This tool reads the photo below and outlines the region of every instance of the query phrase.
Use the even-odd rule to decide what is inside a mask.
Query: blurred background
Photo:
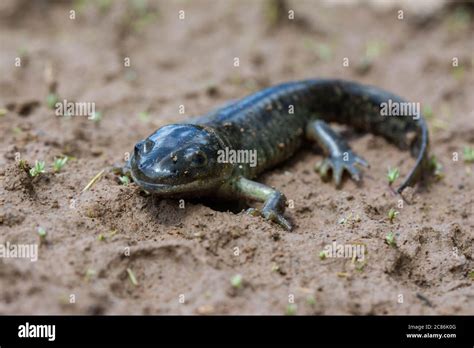
[[[154,1],[138,0],[54,1],[1,0],[0,13],[0,242],[37,243],[37,227],[47,230],[49,243],[40,248],[40,259],[35,265],[21,260],[0,260],[0,313],[149,313],[372,314],[473,313],[472,289],[473,193],[472,164],[462,159],[463,150],[474,147],[473,2],[433,0],[407,1],[248,0],[240,1],[194,0]],[[320,181],[311,168],[320,157],[306,150],[296,160],[264,177],[262,181],[279,187],[296,200],[296,209],[288,213],[298,225],[295,233],[285,234],[263,221],[211,209],[200,204],[189,204],[185,213],[177,212],[175,202],[158,202],[139,193],[137,187],[122,185],[115,176],[106,173],[89,191],[80,192],[100,170],[122,162],[135,143],[160,126],[206,112],[226,102],[283,81],[322,77],[344,78],[378,86],[420,104],[430,127],[432,153],[439,159],[439,181],[426,192],[411,191],[414,205],[401,214],[396,226],[386,225],[386,212],[397,200],[386,191],[386,167],[398,166],[404,174],[412,164],[408,156],[371,134],[354,140],[350,144],[373,164],[362,190],[347,180],[342,191]],[[325,264],[318,258],[319,249],[333,241],[364,240],[370,256],[362,271],[345,259]],[[20,157],[32,165],[38,160],[46,161],[47,168],[60,155],[70,158],[61,173],[48,172],[33,180],[16,165]],[[54,103],[63,100],[95,103],[95,118],[55,116]],[[387,249],[383,235],[392,228],[399,232],[399,250]],[[354,210],[364,222],[349,228],[336,223]],[[230,277],[242,273],[246,286],[239,293],[229,285]],[[233,259],[229,253],[238,244],[245,251],[241,259]],[[136,256],[128,259],[118,256],[128,245]],[[288,292],[297,294],[297,307],[288,306]],[[187,293],[188,305],[183,307],[176,299],[180,293]],[[405,293],[406,307],[396,304],[398,293]],[[134,271],[139,286],[129,281],[128,268]],[[460,162],[452,162],[453,151],[460,154]],[[71,304],[69,294],[77,294],[77,303]],[[451,256],[455,247],[459,257]]]

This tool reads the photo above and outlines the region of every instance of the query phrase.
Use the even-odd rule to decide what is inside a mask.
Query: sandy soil
[[[38,226],[47,232],[40,245],[38,262],[12,258],[0,258],[0,313],[50,314],[473,314],[474,165],[463,160],[463,147],[474,146],[473,12],[453,6],[422,14],[404,8],[404,20],[397,19],[399,6],[382,8],[351,4],[337,5],[316,1],[289,2],[297,20],[289,23],[272,20],[272,9],[262,2],[240,1],[93,2],[4,1],[0,8],[0,244],[38,244]],[[387,166],[398,167],[404,176],[414,162],[408,155],[374,135],[347,132],[352,147],[372,164],[359,187],[346,178],[340,190],[322,181],[312,168],[323,156],[315,149],[302,150],[292,160],[262,176],[261,181],[281,189],[295,204],[285,214],[297,227],[290,233],[261,219],[226,210],[222,205],[186,202],[183,210],[175,200],[161,200],[144,194],[135,184],[122,185],[108,167],[122,162],[135,143],[160,126],[209,111],[219,105],[275,83],[312,77],[337,77],[377,85],[421,104],[429,116],[431,151],[443,166],[443,177],[404,192],[407,203],[398,208],[400,197],[393,194],[386,181]],[[93,102],[103,118],[95,121],[82,117],[58,117],[45,101],[52,92],[62,100]],[[362,243],[365,248],[364,260],[344,257],[321,259],[320,252],[332,242],[339,244]],[[20,158],[32,166],[36,160],[46,161],[46,172],[32,179],[19,165]],[[72,157],[58,174],[51,170],[54,157],[66,155]],[[390,207],[400,211],[392,224],[386,217]],[[104,168],[105,172],[90,189],[80,192]],[[387,245],[386,235],[394,232],[396,246]],[[130,67],[124,67],[124,58],[130,57]],[[233,66],[235,56],[240,59],[240,67]],[[179,18],[179,10],[185,10],[185,20]],[[458,57],[459,67],[453,67],[453,58]],[[16,58],[21,57],[21,67],[15,67]],[[185,105],[185,114],[178,113],[180,105]],[[70,9],[75,9],[75,19],[70,19]],[[342,65],[345,57],[349,58],[349,67]],[[459,161],[453,161],[453,153],[459,153]]]

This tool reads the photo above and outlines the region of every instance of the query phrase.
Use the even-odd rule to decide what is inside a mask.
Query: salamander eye
[[[155,144],[152,140],[148,139],[147,138],[144,142],[144,146],[143,149],[144,153],[146,153],[150,152],[153,148]]]
[[[153,148],[155,144],[152,140],[148,139],[138,142],[135,146],[135,150],[134,148],[135,154],[135,155],[146,154],[150,152]]]
[[[207,164],[207,157],[205,153],[201,151],[197,151],[193,153],[191,160],[192,165],[197,167],[201,167]]]

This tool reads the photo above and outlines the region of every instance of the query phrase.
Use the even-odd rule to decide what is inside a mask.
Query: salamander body
[[[264,201],[262,210],[250,209],[251,213],[275,222],[287,229],[291,229],[291,225],[283,216],[286,198],[281,192],[252,180],[264,171],[288,159],[308,140],[318,143],[328,156],[319,167],[320,172],[325,175],[330,168],[337,186],[341,183],[343,169],[347,170],[355,181],[360,180],[360,173],[356,165],[367,166],[367,162],[361,157],[352,152],[346,141],[326,123],[333,122],[348,125],[358,131],[369,132],[383,137],[401,149],[409,149],[416,160],[414,166],[397,189],[400,194],[405,187],[414,185],[428,170],[428,130],[422,115],[383,116],[383,105],[399,105],[407,102],[395,95],[378,88],[344,80],[314,79],[285,83],[265,89],[188,122],[164,126],[145,139],[137,143],[129,163],[132,179],[144,189],[157,195],[178,197],[183,196],[215,195],[230,198]],[[228,161],[229,153],[236,158],[246,157],[247,161]]]

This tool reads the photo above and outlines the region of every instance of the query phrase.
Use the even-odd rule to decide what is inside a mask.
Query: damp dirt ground
[[[2,1],[0,10],[0,244],[39,244],[38,227],[47,231],[39,246],[38,260],[0,258],[0,314],[474,314],[473,272],[474,268],[474,164],[465,161],[464,147],[474,147],[473,13],[468,4],[419,10],[398,5],[383,7],[354,2],[290,1],[286,10],[295,10],[295,21],[279,20],[277,8],[260,1],[112,1]],[[296,226],[290,233],[266,221],[219,205],[189,200],[181,210],[179,202],[145,195],[135,184],[122,185],[109,167],[122,162],[135,143],[162,125],[183,120],[278,82],[315,77],[332,77],[354,80],[384,88],[422,105],[430,128],[431,150],[443,169],[423,185],[405,190],[403,207],[387,183],[387,167],[397,167],[405,176],[415,160],[378,136],[346,132],[352,147],[372,164],[359,186],[346,177],[340,190],[322,180],[312,169],[323,157],[317,149],[304,148],[289,161],[259,177],[260,182],[279,188],[295,204],[284,213]],[[96,103],[97,118],[57,116],[47,103],[55,99]],[[364,246],[363,257],[321,257],[320,252],[332,244]],[[18,161],[27,166],[45,160],[46,172],[32,179]],[[71,157],[58,174],[51,169],[55,157]],[[386,216],[391,207],[400,212],[391,223]],[[96,174],[105,171],[89,189],[81,192]],[[385,238],[392,232],[395,245],[389,245]]]

